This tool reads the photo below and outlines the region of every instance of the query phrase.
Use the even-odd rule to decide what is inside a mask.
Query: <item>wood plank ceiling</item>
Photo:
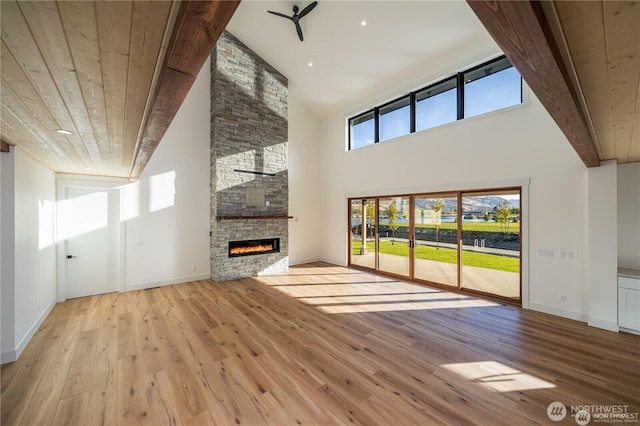
[[[176,0],[130,1],[2,1],[1,5],[1,97],[2,141],[22,148],[53,171],[65,173],[136,178],[140,175],[221,33],[240,1],[181,1]],[[178,63],[182,58],[190,58],[188,65],[175,70],[167,62]],[[187,40],[191,40],[199,46],[196,50]]]
[[[640,2],[634,1],[564,1],[542,2],[543,9],[552,29],[554,38],[564,53],[563,58],[578,94],[579,99],[594,134],[600,158],[604,160],[616,159],[621,163],[640,161]]]

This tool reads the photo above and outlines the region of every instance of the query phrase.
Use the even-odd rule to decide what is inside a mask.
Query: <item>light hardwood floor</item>
[[[1,385],[2,425],[148,424],[153,425],[363,424],[367,425],[416,424],[550,424],[546,407],[555,400],[568,405],[626,405],[629,413],[640,413],[640,337],[598,330],[581,323],[318,262],[290,269],[289,274],[219,283],[200,281],[147,290],[74,299],[56,306],[17,362],[2,366]],[[568,416],[561,424],[577,424]]]

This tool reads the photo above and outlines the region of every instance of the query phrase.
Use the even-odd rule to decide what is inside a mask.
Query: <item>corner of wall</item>
[[[617,182],[618,184],[618,195],[617,199],[618,205],[618,241],[617,245],[618,251],[618,267],[623,268],[640,270],[640,184],[640,162],[618,164]]]
[[[618,246],[617,241],[618,230],[617,221],[618,216],[617,211],[617,164],[615,160],[601,163],[600,167],[589,168],[587,172],[587,239],[588,250],[587,261],[587,276],[589,296],[588,325],[609,330],[618,331],[617,322],[618,318],[617,281],[618,258],[617,253]]]
[[[10,147],[10,152],[0,154],[0,249],[1,253],[0,260],[0,299],[1,303],[0,310],[0,334],[1,338],[0,345],[0,363],[14,362],[16,358],[15,347],[15,162],[14,147]]]

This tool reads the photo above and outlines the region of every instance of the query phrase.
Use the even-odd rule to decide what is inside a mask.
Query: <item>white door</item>
[[[72,298],[105,293],[117,290],[117,284],[110,273],[110,269],[109,190],[100,188],[66,188],[66,198],[60,211],[60,231],[65,241],[66,261],[66,298]]]

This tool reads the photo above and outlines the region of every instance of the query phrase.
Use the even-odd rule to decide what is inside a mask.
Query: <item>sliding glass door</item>
[[[520,300],[520,190],[515,190],[462,193],[462,237],[461,256],[462,260],[461,275],[461,288],[512,299]]]
[[[361,198],[349,200],[350,214],[350,264],[356,266],[442,286],[490,295],[517,302],[521,299],[520,248],[520,188],[492,190]]]
[[[436,196],[415,196],[414,207],[415,250],[414,269],[414,278],[444,285],[458,287],[458,248],[457,225],[457,194],[446,194]]]
[[[350,201],[350,230],[351,264],[372,269],[376,268],[376,199],[359,199]]]
[[[402,276],[409,277],[410,273],[410,260],[411,229],[411,221],[410,198],[406,196],[398,196],[400,197],[379,198],[378,203],[378,270]]]

